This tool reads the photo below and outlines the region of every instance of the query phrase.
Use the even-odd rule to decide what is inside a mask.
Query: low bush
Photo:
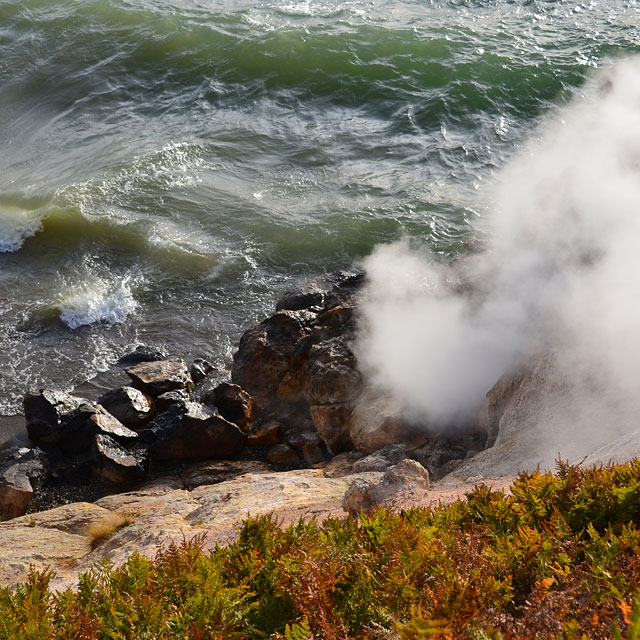
[[[164,547],[153,561],[135,554],[122,566],[99,565],[81,577],[78,588],[58,593],[50,591],[51,572],[34,573],[18,588],[0,590],[0,639],[136,639],[222,639],[339,640],[353,638],[416,640],[429,638],[482,640],[612,638],[616,640],[640,640],[640,461],[635,460],[625,465],[586,469],[560,464],[556,474],[529,473],[518,476],[509,495],[480,485],[462,500],[437,508],[418,508],[396,514],[382,509],[355,519],[302,522],[283,530],[270,515],[243,522],[236,543],[204,554],[202,537]]]

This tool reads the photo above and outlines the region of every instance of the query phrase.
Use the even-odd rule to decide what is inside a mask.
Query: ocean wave
[[[0,253],[10,252],[14,252],[19,250],[27,239],[35,235],[42,230],[42,223],[41,214],[37,211],[30,211],[14,205],[0,202]]]
[[[66,297],[60,304],[60,318],[62,322],[72,329],[87,325],[98,324],[114,325],[124,323],[129,316],[134,312],[138,305],[133,295],[129,281],[125,278],[115,286],[99,279],[81,286],[79,290]]]

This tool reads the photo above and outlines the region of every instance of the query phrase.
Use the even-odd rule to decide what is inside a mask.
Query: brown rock
[[[135,429],[145,424],[155,416],[155,403],[153,399],[132,386],[125,386],[108,392],[100,398],[99,403],[112,415],[124,425],[131,429]]]
[[[331,339],[328,343],[314,347],[311,351],[306,373],[308,380],[308,400],[310,405],[331,405],[352,403],[358,396],[362,389],[362,379],[357,367],[355,356],[341,338]]]
[[[353,444],[350,436],[351,418],[352,408],[348,405],[341,405],[329,406],[317,405],[310,408],[311,417],[319,435],[329,450],[334,455],[353,448]]]
[[[34,485],[41,481],[46,471],[43,452],[38,449],[17,446],[0,451],[0,520],[5,520],[24,514],[33,496]]]
[[[293,448],[286,444],[276,444],[267,453],[267,460],[272,463],[279,464],[296,465],[300,463],[299,456]]]
[[[151,362],[146,362],[124,369],[133,382],[133,386],[147,394],[156,397],[168,391],[183,390],[190,392],[193,388],[193,382],[185,362],[181,359],[174,358]]]
[[[239,426],[243,431],[247,430],[253,419],[254,409],[254,403],[252,397],[238,385],[224,382],[203,396],[201,400],[203,404],[215,406],[223,417],[233,423]]]
[[[234,355],[234,361],[232,371],[232,381],[250,393],[259,409],[265,409],[273,402],[278,387],[286,371],[298,340],[308,334],[315,315],[305,311],[280,311],[247,331],[242,337],[238,350]]]
[[[189,402],[177,426],[154,444],[150,449],[150,453],[153,458],[163,460],[175,458],[196,460],[232,458],[241,453],[246,444],[246,435],[234,424],[224,419],[218,412],[197,403]]]
[[[191,490],[199,486],[217,484],[247,473],[273,473],[272,469],[266,463],[250,460],[248,461],[219,461],[198,463],[190,467],[183,475],[183,482],[186,489]]]
[[[248,434],[247,444],[250,446],[267,446],[279,443],[282,437],[283,429],[282,424],[278,422],[272,421],[253,427],[252,429]]]

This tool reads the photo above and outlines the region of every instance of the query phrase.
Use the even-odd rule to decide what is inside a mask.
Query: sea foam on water
[[[540,446],[570,454],[571,444],[564,435],[567,422],[578,425],[579,438],[606,432],[612,437],[637,428],[640,381],[640,118],[640,59],[631,57],[596,73],[568,104],[551,115],[496,177],[489,195],[493,214],[489,222],[491,241],[487,253],[462,259],[457,266],[442,266],[424,252],[411,250],[407,242],[379,247],[365,262],[368,279],[357,354],[372,384],[392,391],[402,402],[407,416],[438,428],[468,420],[501,374],[544,355],[553,357],[558,393],[544,409],[545,436]],[[442,284],[454,270],[465,271],[469,281],[463,290]]]

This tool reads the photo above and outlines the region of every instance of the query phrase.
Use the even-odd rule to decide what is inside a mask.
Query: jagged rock
[[[215,406],[223,417],[237,425],[245,432],[253,420],[254,404],[252,397],[238,385],[223,382],[210,392],[201,397],[201,403]]]
[[[267,460],[272,463],[277,464],[296,465],[300,463],[299,456],[293,448],[286,444],[277,444],[270,448],[267,454]]]
[[[380,479],[370,480],[356,479],[345,493],[342,503],[344,510],[357,517],[361,511],[367,512],[383,504],[388,503],[403,490],[415,488],[424,491],[428,490],[430,485],[428,471],[415,460],[406,459],[388,468]]]
[[[132,386],[126,386],[112,390],[105,394],[99,399],[99,403],[112,415],[124,425],[129,428],[133,429],[137,429],[151,420],[155,414],[155,403],[153,399]]]
[[[234,424],[226,420],[216,411],[197,403],[188,402],[184,412],[179,412],[180,418],[176,425],[162,433],[162,437],[153,444],[150,450],[150,456],[158,460],[177,459],[190,459],[195,460],[232,458],[242,452],[246,444],[246,435]]]
[[[156,398],[156,402],[157,412],[162,413],[168,411],[176,407],[182,410],[186,410],[186,404],[191,401],[189,394],[183,390],[176,390],[163,393]]]
[[[350,428],[350,436],[353,443],[358,450],[364,453],[371,453],[392,444],[403,443],[409,446],[419,446],[424,443],[427,438],[426,431],[422,428],[417,428],[410,425],[401,418],[401,408],[397,401],[380,391],[368,386],[361,394],[351,415]]]
[[[318,433],[326,445],[328,449],[333,455],[352,449],[354,445],[350,437],[352,408],[348,405],[336,405],[330,406],[317,405],[310,407],[311,417]]]
[[[346,300],[351,300],[360,289],[364,281],[364,273],[339,271],[320,276],[297,285],[285,292],[276,304],[276,311],[286,310],[325,309],[341,304]]]
[[[137,432],[140,438],[147,446],[161,439],[168,439],[177,427],[186,411],[187,401],[180,403],[176,402],[160,413],[143,428]]]
[[[285,311],[278,312],[245,332],[240,341],[238,350],[234,355],[232,371],[232,382],[239,385],[251,395],[259,409],[266,409],[274,400],[277,389],[287,369],[297,341],[310,332],[312,323],[316,315],[307,311]]]
[[[17,447],[10,447],[0,451],[0,520],[10,519],[24,514],[33,496],[34,486],[41,482],[46,472],[43,452],[37,448]]]
[[[240,475],[247,473],[272,473],[273,471],[266,463],[250,460],[248,461],[219,461],[198,463],[190,467],[182,476],[184,487],[189,490],[202,485],[211,485],[230,480]]]
[[[143,345],[138,345],[133,351],[124,355],[118,360],[118,364],[123,365],[133,365],[145,362],[161,361],[165,359],[166,355],[159,351]]]
[[[60,444],[65,452],[76,453],[90,448],[94,440],[94,436],[99,434],[108,436],[122,443],[132,443],[137,440],[138,434],[124,425],[99,404],[94,406],[87,403],[83,403],[69,414],[65,418],[60,428]]]
[[[32,441],[36,443],[54,444],[60,440],[60,425],[63,419],[84,401],[64,392],[49,390],[41,390],[37,392],[28,392],[24,398],[24,408],[27,430]]]
[[[364,472],[373,471],[384,472],[387,468],[400,462],[408,457],[406,445],[402,444],[389,445],[362,458],[354,462],[353,467],[353,472]]]
[[[97,475],[115,483],[120,484],[138,481],[144,479],[146,472],[142,462],[122,447],[112,438],[107,435],[98,434],[94,436],[93,457],[92,471]]]
[[[186,364],[183,360],[176,358],[150,362],[146,362],[126,368],[125,371],[133,381],[133,386],[154,397],[170,391],[179,390],[192,391],[193,383]]]
[[[356,361],[355,357],[342,338],[335,338],[323,344],[312,348],[309,358],[309,363],[306,368],[306,376],[308,380],[308,400],[310,405],[332,405],[351,404],[359,395],[362,389],[362,378],[356,367]]]
[[[255,426],[248,434],[247,444],[250,446],[267,446],[279,443],[282,437],[283,427],[281,423],[272,421]]]
[[[214,367],[211,363],[204,359],[198,357],[192,364],[190,368],[190,374],[193,382],[197,384],[206,378],[208,374],[214,371]]]

